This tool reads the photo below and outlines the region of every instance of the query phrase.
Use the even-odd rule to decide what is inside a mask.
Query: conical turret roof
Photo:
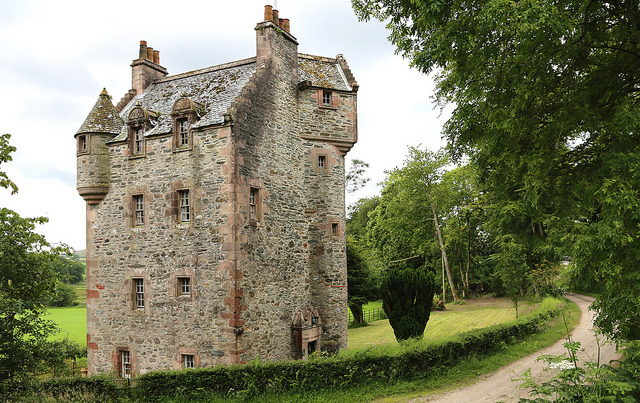
[[[76,134],[87,133],[108,133],[116,135],[120,133],[123,126],[124,122],[117,112],[105,88],[103,89],[96,103],[80,128]]]

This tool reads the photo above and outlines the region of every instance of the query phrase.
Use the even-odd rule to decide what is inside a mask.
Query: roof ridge
[[[300,58],[314,60],[329,62],[334,63],[338,63],[337,59],[324,56],[312,55],[310,54],[298,53],[298,57]]]
[[[247,58],[235,61],[212,66],[195,70],[174,75],[163,78],[155,81],[154,83],[160,83],[195,75],[203,74],[215,71],[222,70],[239,66],[250,64],[256,61],[257,57],[253,57]]]

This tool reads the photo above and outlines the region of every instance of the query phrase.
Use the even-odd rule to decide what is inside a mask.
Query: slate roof
[[[302,54],[298,54],[299,73],[300,81],[311,81],[312,85],[331,89],[348,91],[352,90],[338,62],[334,59],[324,57]]]
[[[225,120],[223,116],[256,70],[256,62],[254,58],[167,77],[155,82],[148,87],[145,92],[133,98],[119,115],[126,120],[133,108],[139,105],[148,110],[160,114],[156,122],[152,121],[152,129],[145,133],[146,136],[169,133],[172,129],[172,123],[171,112],[176,101],[183,96],[187,96],[196,103],[203,105],[203,114],[193,126],[195,128],[221,123]],[[123,127],[121,132],[113,141],[125,140],[127,135],[126,127]]]
[[[75,134],[88,133],[107,133],[116,134],[120,133],[124,125],[124,121],[118,114],[105,88],[103,89],[96,103],[79,129]]]
[[[195,128],[224,123],[224,115],[257,69],[256,57],[167,77],[153,83],[143,93],[136,96],[126,105],[120,113],[121,122],[117,130],[118,136],[112,141],[121,141],[127,139],[127,130],[122,121],[127,119],[132,109],[139,105],[158,116],[157,120],[152,118],[152,129],[146,132],[144,136],[149,136],[170,133],[172,129],[171,112],[176,101],[184,95],[203,107],[202,114],[193,126]],[[348,91],[352,90],[337,60],[323,57],[299,54],[299,81],[310,81],[315,86]]]

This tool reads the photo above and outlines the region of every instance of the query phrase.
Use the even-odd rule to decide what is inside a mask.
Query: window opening
[[[144,200],[143,195],[136,195],[134,196],[133,197],[134,201],[135,213],[135,221],[134,225],[137,226],[142,226],[144,223]]]
[[[324,106],[331,106],[332,102],[332,93],[329,91],[323,91],[322,98],[322,102]]]
[[[337,236],[338,234],[338,223],[332,223],[331,226],[331,230],[332,236]]]
[[[183,354],[182,356],[183,368],[195,368],[195,356],[193,355],[187,354]]]
[[[249,200],[250,208],[250,219],[253,220],[257,220],[257,211],[258,193],[258,189],[256,188],[250,188]]]
[[[191,293],[191,282],[189,277],[180,277],[179,279],[178,277],[179,283],[179,295],[190,295]]]
[[[136,308],[144,308],[145,306],[144,291],[144,280],[142,279],[134,279],[134,286],[135,300]]]
[[[141,127],[137,127],[134,131],[134,154],[142,154],[143,150],[143,128]]]
[[[324,169],[326,166],[326,156],[322,155],[319,155],[318,158],[318,166],[320,169]]]
[[[120,372],[121,377],[126,378],[130,378],[131,376],[131,371],[130,352],[127,350],[122,350],[121,349],[120,354],[121,374]]]
[[[82,135],[78,137],[78,146],[79,152],[86,152],[87,150],[87,140],[86,136]]]
[[[189,190],[179,190],[180,206],[180,222],[189,222],[191,217],[190,210],[190,194]]]
[[[178,122],[178,127],[179,139],[178,146],[181,147],[188,146],[189,144],[189,124],[188,119],[179,119]]]

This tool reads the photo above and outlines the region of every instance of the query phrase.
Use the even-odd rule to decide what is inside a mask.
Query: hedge
[[[324,389],[339,388],[373,382],[382,382],[431,378],[445,372],[447,368],[468,357],[484,354],[506,344],[538,332],[543,324],[559,313],[561,308],[556,306],[510,324],[497,325],[461,334],[448,341],[426,345],[411,342],[398,354],[377,354],[375,349],[367,350],[349,357],[323,357],[302,361],[254,362],[247,364],[188,370],[151,372],[138,377],[136,383],[138,391],[147,398],[171,397],[183,394],[208,392],[223,396],[254,396],[267,393],[278,393],[294,390],[314,391]]]
[[[58,378],[36,381],[28,385],[21,385],[23,390],[38,393],[45,392],[51,396],[84,393],[105,397],[138,396],[145,401],[199,393],[211,393],[221,396],[249,397],[267,393],[279,393],[298,390],[311,391],[346,387],[373,382],[384,382],[433,378],[442,374],[451,366],[468,357],[485,354],[507,344],[538,332],[543,324],[560,313],[561,307],[557,304],[553,307],[541,309],[535,314],[508,324],[497,325],[460,334],[446,341],[430,344],[413,341],[404,342],[395,353],[373,348],[350,354],[293,361],[261,362],[197,369],[169,371],[155,371],[142,375],[133,382],[134,387],[130,389],[116,379],[98,376],[87,378]]]

